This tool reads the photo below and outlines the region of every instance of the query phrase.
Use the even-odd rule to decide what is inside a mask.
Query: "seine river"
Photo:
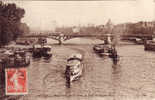
[[[102,58],[95,54],[92,48],[94,44],[103,42],[98,40],[82,39],[74,39],[76,40],[71,40],[67,42],[61,46],[51,44],[54,42],[49,42],[52,46],[52,50],[53,56],[50,60],[38,59],[32,59],[29,67],[28,68],[28,83],[29,93],[24,96],[20,96],[19,100],[77,100],[133,100],[152,100],[155,96],[155,52],[144,51],[143,45],[136,45],[132,44],[124,45],[118,45],[117,50],[120,57],[120,60],[117,65],[113,65],[113,63],[111,59],[107,57]],[[83,63],[84,65],[83,75],[80,80],[76,81],[71,84],[71,88],[67,88],[66,86],[64,74],[66,65],[66,58],[73,53],[81,53],[84,57]]]

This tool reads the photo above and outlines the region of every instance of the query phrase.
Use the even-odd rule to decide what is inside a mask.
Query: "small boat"
[[[144,44],[144,40],[143,40],[139,38],[135,38],[134,42],[137,44]]]
[[[25,51],[21,50],[19,51],[15,51],[15,64],[21,66],[28,66],[30,63],[30,57]]]
[[[30,58],[28,54],[26,54],[28,53],[22,50],[18,51],[17,50],[15,51],[7,50],[4,54],[5,56],[2,61],[3,64],[4,62],[6,68],[7,67],[25,67],[29,65],[30,63]]]
[[[144,44],[144,50],[150,50],[155,51],[155,40],[146,40]]]
[[[16,44],[23,45],[30,45],[31,44],[27,39],[21,38],[17,38],[16,43]]]
[[[42,49],[41,45],[37,44],[39,45],[33,45],[32,52],[33,59],[34,58],[41,58],[42,56]]]
[[[44,47],[43,45],[42,52],[42,56],[46,59],[50,59],[48,58],[52,57],[51,46],[47,45],[45,45]]]
[[[112,50],[112,46],[109,44],[98,44],[94,46],[93,49],[95,52],[96,53],[100,56],[109,56],[110,55]]]
[[[119,57],[115,48],[115,47],[109,44],[98,44],[93,47],[93,48],[95,52],[96,53],[100,56],[102,57],[103,56],[107,56],[111,58],[112,58],[114,64],[117,64],[118,60],[119,62],[120,57]]]
[[[17,43],[15,44],[24,45],[29,45],[33,44],[37,42],[37,39],[33,38],[17,38],[15,42]]]
[[[70,82],[74,81],[78,79],[79,79],[80,76],[82,76],[83,67],[82,62],[82,55],[80,54],[74,54],[70,56],[67,60],[66,71],[65,72],[67,85],[68,83],[70,86]]]

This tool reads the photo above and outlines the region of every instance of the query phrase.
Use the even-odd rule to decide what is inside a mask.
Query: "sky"
[[[155,7],[155,2],[153,2],[153,0],[124,0],[118,1],[120,0],[92,1],[21,1],[15,0],[17,1],[7,1],[10,2],[14,2],[20,7],[24,8],[26,12],[24,17],[21,21],[27,23],[31,28],[45,30],[50,30],[55,27],[58,26],[71,26],[86,25],[90,24],[99,25],[104,24],[109,20],[107,19],[111,19],[112,23],[116,24],[128,22],[147,21],[153,21],[155,17],[155,11],[154,13]]]

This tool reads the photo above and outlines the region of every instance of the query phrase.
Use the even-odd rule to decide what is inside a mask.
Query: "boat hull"
[[[81,54],[74,54],[70,56],[67,60],[66,71],[65,70],[66,84],[67,82],[66,86],[69,87],[70,87],[71,83],[74,81],[78,80],[82,75],[83,67],[82,60],[83,58]]]
[[[82,65],[78,72],[75,73],[77,74],[72,75],[71,73],[70,77],[70,82],[72,82],[78,80],[82,75],[82,70],[83,68]]]
[[[102,57],[103,56],[109,56],[111,53],[112,49],[110,45],[100,44],[96,45],[93,47],[93,49],[95,52],[96,53],[100,56]]]
[[[144,44],[144,50],[146,50],[155,51],[155,41],[150,40],[148,41]]]

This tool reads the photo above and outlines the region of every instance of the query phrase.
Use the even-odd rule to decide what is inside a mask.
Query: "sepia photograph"
[[[155,0],[0,0],[0,100],[155,100]]]

